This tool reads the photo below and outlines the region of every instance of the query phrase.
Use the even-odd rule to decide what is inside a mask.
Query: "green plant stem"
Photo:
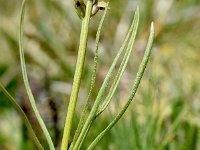
[[[86,103],[82,112],[80,120],[78,124],[78,126],[75,133],[72,143],[70,146],[70,150],[72,150],[76,141],[77,141],[79,135],[86,119],[87,113],[89,110],[89,108],[91,100],[90,98],[94,87],[95,85],[96,76],[98,61],[98,57],[99,45],[101,32],[104,20],[105,20],[105,18],[108,8],[108,3],[107,6],[101,19],[99,24],[96,36],[95,54],[94,60],[94,64],[93,69],[91,82],[90,89],[86,102]]]
[[[82,26],[80,38],[80,43],[78,52],[78,56],[74,78],[72,90],[69,103],[67,115],[65,124],[63,137],[62,141],[61,150],[66,150],[68,147],[68,142],[70,135],[72,123],[74,112],[75,114],[75,109],[78,96],[78,94],[80,87],[81,78],[83,70],[85,58],[86,51],[87,45],[88,34],[90,18],[92,7],[93,2],[92,0],[88,0],[87,2],[86,9],[86,14],[83,20],[82,21]]]
[[[151,25],[150,34],[146,49],[143,59],[139,68],[139,70],[136,76],[136,78],[133,85],[130,96],[129,96],[128,100],[125,105],[122,109],[110,124],[100,133],[90,145],[87,150],[91,150],[94,149],[97,144],[105,135],[118,121],[123,115],[127,109],[133,99],[138,88],[143,75],[149,59],[151,52],[154,36],[154,29],[153,22]]]
[[[9,93],[4,87],[0,82],[0,92],[1,90],[12,104],[15,109],[19,112],[21,117],[25,124],[28,129],[29,133],[30,131],[31,136],[34,141],[36,145],[39,150],[44,150],[44,149],[40,142],[35,134],[34,130],[33,130],[31,125],[26,115],[20,106],[16,101]]]
[[[78,150],[80,146],[84,139],[85,136],[86,138],[85,134],[87,134],[87,132],[91,123],[93,122],[96,116],[96,114],[98,110],[100,104],[102,100],[104,93],[105,93],[111,78],[112,74],[113,71],[116,65],[121,54],[125,48],[128,42],[129,41],[129,46],[130,44],[132,42],[128,40],[133,39],[134,32],[136,32],[137,31],[133,31],[137,25],[137,23],[139,15],[139,11],[137,8],[134,19],[127,35],[124,42],[123,43],[112,64],[106,76],[99,92],[96,99],[91,111],[87,119],[79,136],[74,147],[74,150]]]
[[[55,150],[52,140],[49,133],[41,116],[37,108],[34,97],[31,90],[28,79],[28,77],[26,69],[24,53],[23,45],[23,35],[24,21],[25,5],[25,0],[22,3],[21,13],[20,22],[19,40],[19,45],[20,57],[21,67],[22,71],[23,79],[28,96],[33,110],[36,117],[41,127],[46,138],[49,145],[50,150]]]

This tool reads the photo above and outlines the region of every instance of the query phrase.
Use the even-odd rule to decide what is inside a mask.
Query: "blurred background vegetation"
[[[105,128],[126,101],[137,70],[142,57],[149,32],[149,26],[152,20],[155,21],[156,35],[151,58],[137,94],[132,104],[125,115],[119,122],[99,144],[96,149],[101,150],[157,150],[161,149],[172,150],[196,150],[200,149],[200,41],[200,0],[110,0],[110,9],[105,22],[100,45],[100,62],[98,67],[97,82],[92,97],[94,99],[99,89],[107,71],[124,38],[131,21],[133,17],[136,6],[139,5],[141,15],[139,31],[134,49],[129,64],[113,100],[106,112],[95,122],[85,143],[83,149],[85,149],[92,140],[101,130]],[[80,27],[81,23],[74,10],[72,0],[27,0],[27,5],[25,23],[25,54],[29,78],[34,95],[37,101],[37,105],[46,123],[55,144],[59,148],[62,136],[64,121],[67,110],[79,42]],[[26,113],[42,143],[48,147],[33,113],[30,106],[23,83],[19,59],[18,41],[19,21],[19,17],[21,1],[11,0],[0,0],[0,81],[17,100]],[[24,124],[18,114],[4,95],[0,92],[0,150],[36,149]],[[74,124],[73,134],[76,126],[89,89],[91,73],[95,47],[95,36],[98,24],[102,13],[98,13],[91,21],[90,27],[88,49],[84,72]]]

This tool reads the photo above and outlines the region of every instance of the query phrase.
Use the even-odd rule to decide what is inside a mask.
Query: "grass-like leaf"
[[[0,82],[0,92],[1,90],[12,104],[15,109],[19,112],[21,117],[25,124],[28,129],[29,133],[30,131],[31,136],[34,141],[36,145],[39,150],[43,150],[44,149],[40,142],[35,134],[34,130],[33,130],[31,125],[26,115],[20,106],[16,101],[9,93],[4,87]]]
[[[35,100],[33,95],[29,84],[28,77],[26,69],[24,54],[23,43],[23,33],[24,21],[25,5],[25,0],[22,3],[20,19],[20,23],[19,40],[19,45],[20,57],[21,67],[22,71],[23,79],[28,96],[32,107],[36,117],[43,131],[49,145],[49,147],[51,150],[55,150],[52,140],[49,133],[41,116],[37,108]]]
[[[100,104],[108,86],[112,76],[112,73],[119,59],[119,58],[124,50],[128,42],[130,43],[128,44],[129,46],[131,42],[132,44],[131,38],[132,40],[135,34],[136,34],[136,30],[133,29],[137,29],[136,26],[138,26],[139,16],[139,10],[138,8],[135,14],[134,19],[127,35],[124,42],[123,42],[122,46],[116,56],[106,76],[99,92],[96,99],[91,111],[86,121],[74,147],[74,150],[80,149],[79,148],[81,143],[83,142],[84,138],[88,131],[91,124],[94,120]]]
[[[138,7],[136,12],[137,18],[138,20],[136,20],[137,25],[133,30],[135,31],[126,50],[126,52],[121,64],[120,65],[119,69],[115,78],[112,85],[106,98],[101,108],[97,114],[96,117],[100,115],[106,108],[109,104],[117,88],[121,78],[124,72],[131,54],[135,40],[136,35],[138,27],[139,22],[139,12],[138,8],[139,9]]]
[[[133,85],[130,96],[129,96],[128,100],[125,105],[122,109],[110,124],[100,133],[90,145],[88,148],[88,150],[91,150],[95,148],[95,147],[98,143],[118,121],[123,115],[132,101],[138,88],[143,75],[149,59],[151,52],[154,36],[154,26],[152,22],[151,26],[149,39],[147,45],[144,56],[140,65],[139,69],[137,73],[136,78]]]
[[[102,28],[105,18],[108,8],[108,3],[107,6],[101,19],[97,30],[96,38],[95,53],[94,60],[94,64],[92,74],[90,88],[89,94],[88,94],[85,106],[84,107],[83,111],[81,115],[80,122],[79,120],[78,126],[75,133],[72,144],[70,145],[70,149],[73,149],[74,145],[77,140],[81,130],[84,124],[86,117],[87,113],[89,110],[90,103],[91,101],[90,97],[94,88],[95,84],[97,68],[98,63],[99,47],[100,37],[102,29]]]

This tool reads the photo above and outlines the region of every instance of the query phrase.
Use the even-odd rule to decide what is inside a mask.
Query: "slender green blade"
[[[95,148],[95,147],[98,143],[108,132],[118,121],[123,115],[132,101],[138,88],[143,75],[147,65],[151,52],[154,36],[154,26],[152,22],[151,26],[149,39],[147,45],[144,56],[140,65],[139,69],[137,73],[136,78],[133,85],[130,96],[129,96],[128,100],[125,105],[122,109],[110,124],[100,133],[90,145],[88,148],[88,150],[91,150]]]
[[[19,112],[21,117],[22,117],[22,119],[24,122],[34,141],[39,150],[43,150],[44,149],[40,142],[35,134],[35,133],[26,115],[20,106],[16,101],[9,93],[0,82],[0,91],[1,91],[5,94],[8,99],[12,104],[15,109]]]
[[[23,34],[24,22],[25,6],[25,0],[22,3],[20,19],[20,23],[19,40],[19,44],[20,58],[22,73],[23,79],[28,96],[33,110],[36,117],[43,131],[49,145],[49,147],[51,150],[55,150],[52,140],[49,133],[41,116],[37,108],[34,97],[31,90],[28,79],[28,77],[26,69],[24,53],[23,44]]]
[[[126,52],[123,59],[121,64],[120,65],[119,69],[113,83],[105,100],[101,108],[97,114],[96,117],[98,116],[106,109],[110,102],[119,84],[121,78],[124,72],[131,54],[135,40],[136,35],[138,27],[139,22],[139,13],[139,9],[137,9],[136,14],[138,17],[135,19],[138,19],[138,20],[135,20],[135,21],[137,25],[138,26],[135,26],[133,30],[134,32],[130,41],[131,41],[128,46],[126,50]]]

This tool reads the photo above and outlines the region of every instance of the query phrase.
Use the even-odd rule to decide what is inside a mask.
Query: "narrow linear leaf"
[[[107,9],[108,7],[107,6],[102,17],[99,24],[96,36],[95,54],[94,60],[94,64],[92,74],[90,89],[83,111],[81,115],[80,122],[79,120],[78,126],[76,130],[74,138],[72,143],[70,147],[70,149],[73,149],[75,142],[76,140],[77,142],[78,137],[83,126],[86,118],[87,113],[89,110],[89,108],[91,100],[90,98],[93,90],[94,88],[96,77],[96,76],[98,61],[99,47],[100,37],[102,29],[103,24],[105,19],[106,14],[108,9]]]
[[[103,104],[102,105],[101,109],[99,111],[96,116],[97,117],[104,111],[109,104],[119,84],[121,78],[124,72],[131,54],[135,40],[136,35],[138,28],[139,23],[139,11],[135,11],[138,12],[137,14],[136,12],[137,18],[135,19],[138,19],[138,20],[136,20],[137,25],[133,30],[134,32],[130,40],[131,41],[128,46],[126,50],[126,52],[123,59],[119,69],[113,83],[105,100]]]
[[[128,100],[125,105],[122,109],[110,124],[100,133],[90,145],[87,150],[91,150],[95,148],[95,147],[98,143],[108,132],[118,121],[123,115],[132,101],[138,88],[143,75],[149,59],[151,52],[154,36],[154,26],[152,22],[151,26],[149,39],[147,45],[144,56],[140,65],[139,69],[137,73],[136,78],[133,85],[130,96],[129,96]]]
[[[30,131],[31,136],[39,150],[44,150],[44,149],[40,142],[35,134],[35,133],[26,115],[20,106],[16,101],[9,93],[4,87],[0,82],[0,92],[1,90],[12,104],[15,109],[19,112],[21,117],[25,124],[28,129],[29,133]]]
[[[136,13],[139,13],[138,10],[139,12],[138,8],[137,10],[134,17],[132,24],[126,37],[124,42],[123,42],[122,46],[116,56],[106,76],[98,94],[94,104],[90,113],[86,121],[80,134],[74,147],[74,150],[76,150],[80,147],[80,143],[82,143],[84,139],[85,135],[87,132],[88,128],[95,118],[97,112],[100,104],[108,86],[112,76],[112,73],[119,59],[119,58],[124,50],[130,38],[133,33],[133,28],[138,24],[135,22],[137,14],[136,16]],[[131,42],[130,40],[129,44]]]
[[[26,70],[24,54],[23,43],[23,35],[24,21],[25,5],[25,0],[23,0],[21,9],[20,22],[19,40],[19,45],[20,57],[21,67],[22,71],[23,79],[28,96],[33,110],[38,121],[43,131],[49,145],[49,147],[51,150],[55,150],[52,140],[49,133],[41,116],[37,108],[34,97],[31,90],[28,79],[27,71]]]

